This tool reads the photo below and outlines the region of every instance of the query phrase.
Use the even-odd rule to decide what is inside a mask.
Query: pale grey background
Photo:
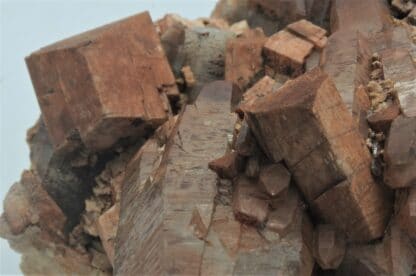
[[[209,15],[215,5],[215,0],[30,0],[0,0],[0,48],[1,54],[0,87],[0,198],[1,202],[12,183],[18,180],[23,169],[30,167],[28,148],[25,141],[26,131],[37,119],[39,115],[39,109],[24,61],[24,57],[33,51],[50,43],[104,24],[145,10],[149,10],[154,21],[167,13],[176,13],[191,19]],[[0,275],[20,275],[19,265],[20,257],[10,249],[6,241],[0,239]],[[0,209],[2,213],[2,204]]]

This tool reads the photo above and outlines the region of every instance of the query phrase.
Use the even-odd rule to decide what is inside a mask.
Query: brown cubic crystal
[[[56,43],[31,54],[26,60],[43,115],[44,120],[52,141],[56,148],[64,147],[67,142],[78,131],[84,144],[95,151],[109,148],[121,138],[142,135],[145,127],[156,127],[168,119],[169,111],[167,96],[178,97],[178,92],[174,78],[154,26],[148,13],[142,13]]]
[[[263,62],[262,51],[266,38],[262,30],[260,29],[253,30],[249,30],[245,32],[238,37],[227,42],[225,62],[225,79],[234,83],[242,90],[246,89],[263,69]]]
[[[285,30],[283,30],[271,36],[266,42],[264,46],[264,52],[266,59],[266,64],[268,72],[272,72],[272,76],[277,73],[288,75],[293,77],[297,77],[303,73],[305,60],[308,55],[310,55],[314,46],[313,44]]]
[[[275,93],[270,94],[251,103],[242,105],[242,110],[245,112],[248,124],[268,157],[275,161],[280,161],[279,157],[283,158],[291,171],[295,180],[308,201],[312,201],[321,194],[337,183],[350,176],[360,168],[364,166],[369,166],[370,157],[363,140],[357,131],[352,119],[334,85],[328,76],[319,69],[315,69],[296,79],[288,82]]]
[[[380,185],[375,182],[370,172],[369,168],[366,167],[355,174],[351,180],[347,180],[340,183],[330,189],[315,200],[312,207],[324,221],[333,225],[344,232],[349,240],[359,242],[373,240],[382,237],[388,223],[392,209],[391,199],[389,193]]]
[[[293,33],[305,39],[314,44],[315,47],[319,49],[323,49],[326,45],[327,41],[326,33],[328,32],[326,30],[304,19],[299,21],[292,23],[287,26],[287,29]]]
[[[236,180],[234,184],[233,201],[233,210],[236,218],[243,222],[255,224],[260,225],[266,221],[269,210],[269,206],[267,200],[267,196],[263,194],[257,185],[251,180],[243,176],[241,176]]]
[[[291,177],[290,172],[285,168],[283,164],[273,164],[269,165],[261,166],[259,178],[259,182],[264,188],[268,194],[272,197],[278,196],[282,193],[288,189],[290,183]]]

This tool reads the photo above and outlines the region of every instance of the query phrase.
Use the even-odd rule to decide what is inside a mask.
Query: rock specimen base
[[[4,212],[0,217],[0,236],[8,240],[12,248],[22,254],[21,270],[28,275],[281,275],[289,276],[336,275],[391,275],[404,276],[416,274],[416,141],[415,84],[416,80],[414,28],[410,24],[415,13],[415,1],[349,0],[220,0],[210,18],[189,20],[170,13],[153,23],[147,11],[47,46],[29,55],[26,61],[42,113],[41,118],[28,132],[31,166],[11,188],[4,201]]]

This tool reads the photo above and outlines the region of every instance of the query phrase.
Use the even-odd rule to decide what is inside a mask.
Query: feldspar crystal
[[[282,30],[269,38],[264,45],[264,51],[266,59],[266,64],[269,75],[274,76],[275,73],[285,74],[293,77],[297,77],[303,73],[304,65],[306,57],[311,53],[314,46],[312,43],[297,36],[285,30]]]
[[[331,187],[370,162],[370,156],[356,130],[351,117],[341,99],[334,85],[328,76],[318,68],[296,79],[288,82],[276,92],[257,99],[251,102],[243,103],[242,108],[246,115],[248,124],[265,152],[273,161],[278,162],[283,158],[291,171],[307,200],[311,201]]]
[[[27,57],[26,61],[43,115],[44,120],[53,144],[57,148],[65,147],[78,131],[82,141],[89,149],[102,150],[111,146],[121,138],[143,135],[147,127],[154,128],[164,122],[169,117],[168,97],[175,97],[179,96],[176,84],[155,29],[148,13],[142,13],[62,41],[43,48]]]
[[[291,178],[290,172],[285,168],[283,164],[273,164],[269,165],[266,165],[261,168],[259,178],[260,183],[265,189],[270,196],[275,197],[287,190],[289,186]]]
[[[331,269],[336,269],[341,263],[344,257],[346,248],[346,242],[345,237],[342,233],[338,231],[331,225],[321,225],[323,224],[317,226],[314,233],[313,250],[313,254],[321,268],[326,270]]]
[[[227,132],[232,130],[234,116],[228,112],[231,93],[227,90],[218,89],[218,83],[212,82],[203,88],[195,106],[188,106],[182,115],[177,120],[168,137],[167,143],[163,149],[158,150],[158,143],[151,140],[140,151],[126,171],[127,176],[123,186],[119,230],[117,235],[115,265],[117,275],[166,273],[173,272],[191,275],[199,275],[199,266],[204,251],[205,243],[199,235],[195,235],[194,227],[195,221],[194,213],[196,208],[201,205],[208,205],[212,206],[216,190],[216,174],[209,170],[207,164],[217,156],[223,155],[226,150],[226,138]]]
[[[383,1],[375,0],[362,1],[360,0],[338,0],[333,2],[331,10],[331,22],[330,27],[332,34],[328,39],[328,43],[324,50],[321,64],[324,70],[332,77],[335,84],[342,96],[342,98],[348,109],[351,110],[353,99],[353,94],[355,87],[362,83],[356,83],[356,70],[361,59],[357,59],[359,49],[357,46],[358,36],[357,32],[365,33],[367,37],[377,34],[383,30],[385,26],[390,26],[389,17],[389,12],[387,6]]]
[[[404,116],[399,116],[392,124],[387,141],[385,149],[386,170],[384,175],[384,179],[387,185],[388,185],[392,188],[401,188],[414,186],[416,183],[416,118],[408,118]]]
[[[416,10],[413,0],[220,0],[210,18],[186,19],[170,13],[153,23],[147,11],[64,40],[38,50],[25,58],[42,113],[41,119],[28,132],[31,166],[11,188],[4,201],[4,212],[0,218],[0,236],[8,240],[12,248],[22,254],[21,270],[24,274],[56,275],[265,275],[310,276],[314,275],[403,276],[416,275],[416,116],[415,83],[416,77],[414,37],[411,26]]]
[[[315,47],[321,50],[326,46],[327,40],[327,36],[326,38],[327,31],[324,29],[320,27],[315,25],[308,21],[304,19],[299,21],[298,21],[288,25],[287,28],[289,31],[305,39],[314,44]]]
[[[292,173],[294,179],[307,201],[314,204],[318,212],[324,219],[345,231],[351,240],[369,240],[377,238],[382,235],[387,222],[389,212],[387,196],[382,188],[374,182],[369,172],[370,156],[356,128],[350,115],[330,78],[319,69],[315,69],[296,79],[288,82],[275,93],[269,94],[250,103],[242,105],[248,124],[265,152],[272,159],[278,157],[283,158]],[[355,208],[345,208],[353,204]],[[361,193],[356,189],[360,189],[366,193]],[[352,224],[352,218],[356,218]]]

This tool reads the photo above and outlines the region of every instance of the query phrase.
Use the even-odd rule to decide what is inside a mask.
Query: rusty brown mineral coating
[[[399,116],[392,124],[389,136],[385,148],[385,152],[386,170],[384,176],[385,183],[392,188],[401,188],[414,186],[416,182],[416,118],[407,118],[404,116]]]
[[[124,182],[121,206],[120,230],[117,235],[115,266],[115,273],[119,275],[143,273],[167,273],[174,270],[178,273],[195,275],[199,274],[202,255],[206,244],[196,236],[194,230],[190,225],[195,208],[200,205],[212,205],[215,196],[216,174],[208,169],[207,163],[216,157],[222,155],[226,150],[226,138],[227,132],[232,130],[234,120],[233,115],[229,113],[229,105],[231,94],[219,89],[215,82],[207,85],[203,90],[194,106],[188,106],[173,131],[168,143],[164,149],[161,165],[150,166],[150,171],[155,170],[151,177],[146,177],[137,166],[129,167],[126,173],[131,176]]]
[[[142,13],[62,41],[44,48],[30,55],[26,60],[47,128],[55,148],[63,147],[75,132],[79,131],[83,143],[93,150],[100,150],[110,147],[121,138],[140,135],[143,131],[145,126],[156,127],[165,121],[169,114],[167,96],[178,97],[178,91],[173,76],[153,24],[148,13]],[[121,48],[115,46],[121,43],[125,46]]]

